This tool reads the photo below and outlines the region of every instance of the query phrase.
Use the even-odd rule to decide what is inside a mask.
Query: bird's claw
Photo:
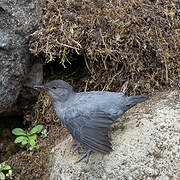
[[[79,163],[81,160],[86,159],[86,164],[88,164],[89,160],[90,153],[93,151],[89,150],[85,152],[84,153],[84,154],[81,158],[76,161],[75,162],[75,163]]]
[[[73,150],[72,151],[73,153],[78,150],[78,149],[82,147],[80,144],[76,144]]]

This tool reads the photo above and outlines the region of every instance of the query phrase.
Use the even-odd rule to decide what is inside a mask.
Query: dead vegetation
[[[176,83],[176,79],[180,70],[180,35],[180,24],[178,11],[176,10],[175,1],[165,0],[140,0],[136,1],[132,0],[119,1],[97,0],[99,1],[91,0],[81,1],[70,0],[66,1],[56,0],[47,0],[47,2],[43,7],[39,2],[39,9],[41,9],[40,22],[39,30],[32,35],[32,39],[30,43],[30,49],[33,53],[38,54],[43,53],[47,63],[55,59],[59,61],[64,67],[66,63],[71,63],[72,61],[67,55],[76,53],[83,54],[86,65],[90,75],[86,83],[87,89],[124,91],[128,93],[147,92],[165,86],[174,86]]]

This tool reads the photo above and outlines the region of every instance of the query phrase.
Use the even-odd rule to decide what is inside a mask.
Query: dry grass
[[[112,90],[129,92],[133,93],[138,92],[147,92],[163,86],[172,86],[176,83],[176,79],[180,70],[180,26],[179,15],[176,9],[174,1],[166,0],[140,0],[136,1],[132,0],[119,1],[97,0],[99,1],[91,0],[81,1],[70,0],[66,1],[56,0],[48,0],[44,6],[38,5],[41,10],[39,30],[32,35],[32,39],[30,43],[30,48],[33,53],[38,54],[43,53],[47,63],[55,59],[64,65],[72,60],[67,55],[76,53],[84,55],[84,60],[90,75],[87,85],[87,89]]]

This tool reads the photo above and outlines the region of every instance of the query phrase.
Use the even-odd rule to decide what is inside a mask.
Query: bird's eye
[[[56,89],[55,85],[54,87],[53,85],[52,89]]]

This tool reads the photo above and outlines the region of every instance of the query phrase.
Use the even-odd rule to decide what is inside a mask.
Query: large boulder
[[[93,153],[90,157],[90,162],[86,165],[84,160],[77,164],[73,163],[83,154],[72,153],[72,139],[70,135],[59,144],[52,149],[50,157],[50,173],[51,171],[50,180],[85,179],[91,180],[102,179],[118,179],[122,180],[131,179],[146,179],[150,180],[179,179],[180,175],[179,166],[180,155],[179,150],[180,124],[179,126],[180,118],[180,90],[175,90],[177,91],[159,93],[145,102],[137,105],[127,112],[117,123],[113,125],[112,132],[112,142],[114,151],[108,155],[102,157],[102,154]],[[122,131],[121,124],[124,121],[124,128]]]
[[[8,115],[12,113],[19,113],[19,107],[23,108],[27,105],[33,102],[37,96],[37,92],[32,89],[27,87],[31,87],[35,84],[41,83],[42,79],[42,64],[35,59],[35,57],[32,57],[28,50],[28,46],[30,34],[34,32],[37,28],[37,11],[35,2],[31,0],[29,1],[23,0],[19,1],[9,0],[1,0],[0,3],[0,66],[0,115]]]

